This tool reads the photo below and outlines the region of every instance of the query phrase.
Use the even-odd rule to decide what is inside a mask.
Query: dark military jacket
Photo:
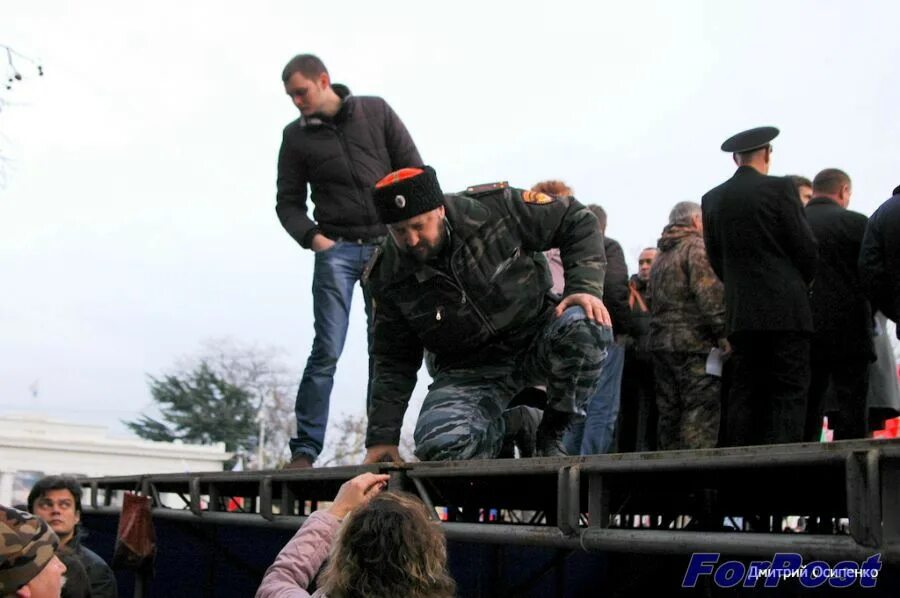
[[[526,347],[535,333],[547,322],[554,305],[550,297],[551,280],[548,267],[540,252],[559,246],[565,272],[564,296],[585,292],[602,299],[605,264],[602,233],[593,214],[573,198],[557,198],[506,187],[478,195],[445,195],[449,256],[446,269],[420,263],[399,250],[390,238],[382,245],[364,277],[374,300],[373,368],[367,446],[398,443],[403,416],[415,384],[425,348],[435,355],[435,369],[495,363]]]

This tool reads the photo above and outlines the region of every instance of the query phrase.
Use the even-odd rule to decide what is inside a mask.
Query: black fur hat
[[[444,205],[444,198],[434,170],[428,165],[421,168],[405,168],[391,173],[376,183],[373,194],[373,200],[383,223],[390,224],[409,219]]]

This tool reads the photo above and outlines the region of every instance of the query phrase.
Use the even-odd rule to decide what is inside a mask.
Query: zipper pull
[[[465,292],[463,291],[461,294],[461,302],[464,306],[467,302],[467,297]]]
[[[441,321],[442,319],[442,308],[437,308],[436,313],[435,319],[438,321]]]

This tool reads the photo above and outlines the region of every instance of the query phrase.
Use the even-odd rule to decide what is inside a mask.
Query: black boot
[[[563,443],[563,437],[569,426],[571,415],[548,408],[543,411],[543,417],[537,431],[536,442],[537,456],[542,457],[566,457],[567,453]]]
[[[504,412],[503,417],[506,427],[506,432],[501,450],[497,458],[514,458],[514,448],[518,446],[520,458],[533,457],[535,452],[535,441],[536,433],[541,417],[540,410],[523,405],[519,405]]]

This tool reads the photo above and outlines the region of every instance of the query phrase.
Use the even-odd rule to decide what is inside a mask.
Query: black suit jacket
[[[814,197],[805,208],[806,217],[817,241],[819,257],[816,269],[816,276],[811,292],[810,298],[815,329],[815,346],[843,356],[873,359],[872,322],[871,309],[862,289],[858,268],[859,253],[868,220],[864,215],[844,209],[828,197]]]
[[[604,235],[604,248],[606,255],[607,263],[604,281],[603,301],[609,312],[615,334],[630,334],[632,326],[632,313],[628,301],[629,296],[628,277],[628,272],[623,250],[618,242]]]
[[[787,178],[767,176],[748,166],[740,166],[731,179],[704,194],[702,201],[704,237],[711,266],[725,285],[726,323],[728,334],[747,331],[791,331],[812,332],[813,324],[807,288],[814,276],[817,254],[816,243],[802,210],[802,206],[793,183]]]
[[[869,220],[862,246],[859,265],[862,282],[876,310],[880,310],[889,318],[896,322],[900,320],[900,191],[878,208]],[[900,339],[900,325],[896,332]]]

